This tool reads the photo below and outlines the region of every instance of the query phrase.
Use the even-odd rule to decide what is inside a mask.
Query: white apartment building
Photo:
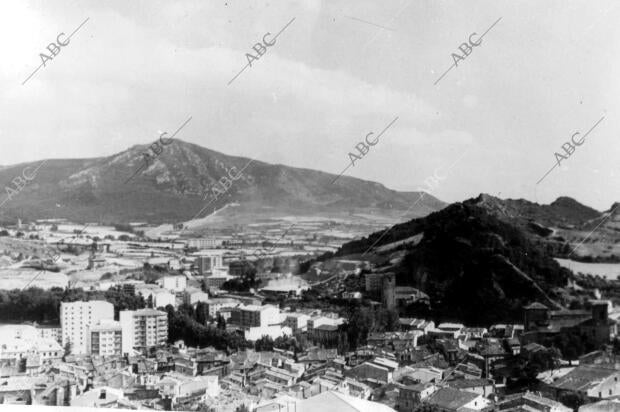
[[[195,257],[194,266],[199,275],[205,276],[210,274],[214,274],[217,272],[221,272],[226,269],[223,263],[223,251],[219,250],[214,250],[212,251],[202,251],[193,255]]]
[[[203,249],[214,248],[220,247],[222,244],[222,240],[214,238],[197,238],[193,239],[188,239],[187,244],[189,248]]]
[[[184,298],[184,302],[187,304],[193,305],[198,303],[199,302],[203,302],[205,303],[209,301],[209,295],[199,290],[195,290],[197,291],[189,291],[185,293]]]
[[[152,309],[141,309],[133,311],[128,310],[120,312],[120,321],[122,333],[122,350],[123,354],[132,353],[134,349],[143,349],[165,344],[168,338],[168,324],[167,313]]]
[[[90,327],[89,336],[89,353],[92,355],[107,356],[122,355],[122,332],[120,322],[109,320],[102,320]]]
[[[230,324],[244,328],[259,327],[264,327],[278,325],[282,322],[282,317],[279,308],[275,306],[269,305],[260,306],[256,305],[239,305],[231,310]]]
[[[232,298],[211,298],[207,303],[209,316],[212,318],[216,318],[218,314],[222,309],[227,308],[231,308],[241,303],[240,301]]]
[[[38,331],[41,338],[50,339],[56,340],[58,343],[62,343],[62,330],[60,327],[52,326],[47,326],[37,325],[36,327]]]
[[[187,285],[187,279],[183,276],[165,276],[160,280],[162,288],[167,290],[176,292],[180,292],[186,289]]]
[[[176,296],[172,293],[163,290],[158,292],[153,293],[153,302],[155,308],[163,307],[164,309],[167,305],[171,305],[176,308]]]
[[[83,302],[80,301],[76,302],[61,302],[60,318],[62,333],[62,342],[63,348],[69,342],[71,342],[71,354],[89,354],[88,340],[89,342],[89,330],[91,326],[102,320],[114,320],[114,308],[112,304],[106,301],[93,301]]]

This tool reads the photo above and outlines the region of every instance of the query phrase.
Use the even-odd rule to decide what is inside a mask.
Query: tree
[[[72,351],[72,345],[71,341],[67,341],[67,342],[64,347],[64,352],[63,361],[67,356],[71,355]]]
[[[339,336],[338,349],[338,353],[341,355],[345,355],[349,350],[349,345],[347,333],[341,333]]]
[[[196,321],[203,325],[207,323],[208,317],[209,317],[208,306],[205,302],[198,302],[196,305],[195,311],[195,315]]]
[[[258,351],[272,351],[274,346],[274,342],[272,338],[269,336],[265,335],[259,339],[255,342],[255,350]]]
[[[149,308],[154,308],[154,302],[153,295],[151,294],[149,294],[146,300],[146,306]]]
[[[235,410],[235,412],[250,412],[249,408],[244,404],[240,404]]]
[[[226,330],[226,321],[222,315],[218,313],[217,318],[217,328],[221,330]]]

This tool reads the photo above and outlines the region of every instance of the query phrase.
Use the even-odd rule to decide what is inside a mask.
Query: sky
[[[485,193],[505,198],[523,198],[545,204],[567,195],[601,211],[620,199],[620,76],[620,3],[609,1],[449,1],[405,0],[281,1],[193,0],[159,1],[39,1],[3,0],[0,4],[0,35],[3,55],[0,64],[0,165],[52,158],[108,157],[133,145],[154,142],[164,130],[170,133],[191,116],[192,120],[175,137],[227,154],[340,174],[351,162],[351,153],[359,156],[344,174],[378,182],[397,190],[424,190],[447,202],[459,201]],[[85,21],[65,46],[23,84],[42,61],[40,54],[58,37],[62,41]],[[258,56],[252,47],[265,39],[269,42],[284,28],[275,41],[230,84],[235,75],[248,64],[248,53]],[[372,141],[392,123],[362,157],[356,146],[370,135]],[[570,155],[561,147],[572,138],[580,143]],[[468,55],[458,48],[470,38],[479,46],[463,47]]]

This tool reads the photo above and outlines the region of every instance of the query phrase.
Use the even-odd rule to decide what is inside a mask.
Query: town
[[[522,306],[522,323],[470,325],[460,323],[457,313],[453,322],[412,316],[412,308],[427,306],[429,296],[414,287],[397,285],[394,274],[378,270],[372,260],[325,258],[345,240],[329,234],[334,223],[270,224],[267,231],[249,227],[189,238],[180,226],[155,238],[145,235],[152,229],[141,223],[114,226],[80,225],[62,220],[44,220],[5,226],[0,232],[4,252],[0,274],[0,401],[5,404],[71,406],[163,410],[216,411],[278,411],[354,409],[364,411],[572,411],[609,410],[620,407],[620,366],[616,336],[620,308],[599,294],[588,301],[587,308],[558,310],[535,300]]]

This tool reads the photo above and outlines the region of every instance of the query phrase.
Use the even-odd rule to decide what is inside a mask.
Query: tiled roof
[[[576,391],[583,391],[591,389],[597,386],[603,380],[611,376],[620,372],[620,371],[610,366],[594,365],[583,365],[574,369],[569,373],[549,385],[555,388]]]
[[[426,401],[427,403],[438,406],[439,408],[451,410],[455,410],[462,407],[477,398],[479,395],[475,393],[463,391],[451,388],[441,388],[430,396]]]

